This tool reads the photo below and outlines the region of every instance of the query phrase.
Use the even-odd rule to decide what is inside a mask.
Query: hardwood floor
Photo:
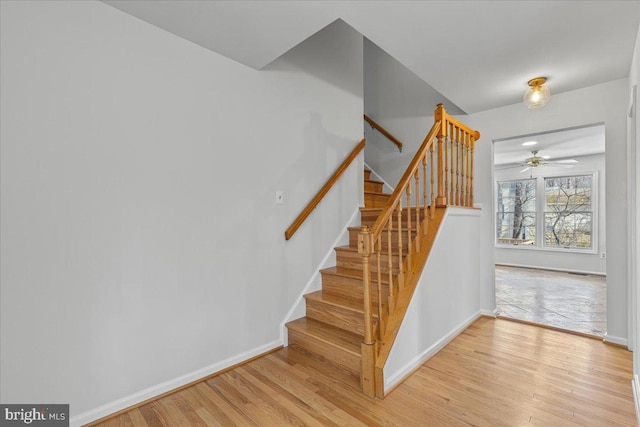
[[[322,373],[328,362],[285,348],[210,379],[97,424],[101,426],[310,426],[469,426],[513,426],[532,425],[555,426],[636,426],[636,418],[630,381],[632,377],[632,353],[596,340],[500,319],[481,318],[421,367],[383,400],[370,399],[362,394],[352,375],[335,370],[328,375]]]

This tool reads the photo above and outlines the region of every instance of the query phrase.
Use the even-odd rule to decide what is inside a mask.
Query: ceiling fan
[[[534,168],[541,166],[548,165],[556,167],[570,168],[576,165],[578,161],[574,159],[568,159],[558,160],[552,161],[548,160],[548,156],[538,156],[538,150],[533,150],[535,151],[531,151],[532,156],[526,159],[522,162],[516,165],[508,165],[501,167],[496,168],[496,170],[501,170],[518,167],[524,166],[526,167],[519,172],[522,173]]]

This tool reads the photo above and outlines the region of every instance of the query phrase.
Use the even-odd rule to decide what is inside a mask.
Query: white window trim
[[[495,248],[502,249],[508,249],[530,251],[537,251],[567,253],[598,254],[598,232],[599,202],[598,204],[599,191],[598,171],[586,171],[580,172],[553,173],[546,175],[541,175],[534,178],[518,178],[498,180],[494,180],[494,226],[493,228]],[[568,248],[546,247],[544,243],[545,183],[545,178],[561,178],[575,176],[588,176],[592,176],[592,243],[591,248],[579,249],[581,248]],[[515,181],[535,178],[536,182],[536,245],[517,245],[503,244],[499,243],[496,235],[498,206],[498,195],[496,189],[499,182]],[[540,236],[538,230],[542,230],[542,236]]]

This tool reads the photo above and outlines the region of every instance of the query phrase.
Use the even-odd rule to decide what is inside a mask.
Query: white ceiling
[[[532,156],[531,151],[538,150],[538,156],[549,156],[547,160],[556,160],[579,156],[605,153],[605,128],[604,123],[590,126],[569,129],[532,135],[522,136],[494,141],[494,165],[517,164]],[[534,145],[522,146],[524,142],[538,142]]]
[[[637,0],[625,1],[528,1],[522,0],[500,1],[239,1],[165,0],[102,0],[112,6],[218,53],[256,69],[260,69],[336,19],[342,19],[384,50],[468,114],[520,102],[528,80],[537,76],[547,76],[552,95],[628,76],[640,15],[640,4]]]

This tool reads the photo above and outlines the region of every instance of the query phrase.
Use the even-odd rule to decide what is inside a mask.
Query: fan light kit
[[[525,168],[520,171],[522,173],[534,168],[542,166],[550,166],[564,168],[570,168],[575,166],[578,162],[577,160],[573,159],[553,160],[549,160],[551,156],[545,155],[538,156],[538,150],[533,150],[531,153],[531,157],[527,158],[522,162],[515,164],[510,164],[498,167],[493,170],[501,170],[515,168],[524,166]]]
[[[536,168],[543,165],[548,165],[557,167],[570,168],[574,166],[579,162],[574,159],[569,159],[553,161],[547,161],[551,156],[538,156],[538,150],[531,151],[532,156],[524,161],[520,166],[526,166],[525,169],[521,170],[521,173],[526,171],[532,168]]]

